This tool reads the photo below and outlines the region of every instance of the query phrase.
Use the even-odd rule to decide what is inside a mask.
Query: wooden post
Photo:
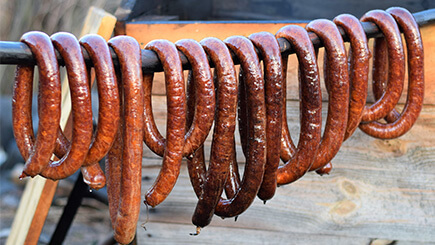
[[[28,180],[12,225],[10,234],[6,243],[7,245],[28,244],[37,244],[37,243],[54,196],[58,181],[52,181],[38,176]],[[115,17],[101,9],[91,7],[88,12],[80,36],[92,33],[98,34],[107,40],[111,37],[116,21]],[[71,103],[68,82],[64,79],[62,90],[62,107],[61,128],[65,127],[70,117]]]

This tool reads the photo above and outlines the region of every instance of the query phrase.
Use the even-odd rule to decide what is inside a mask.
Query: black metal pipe
[[[0,64],[9,64],[13,65],[22,64],[35,64],[31,51],[24,43],[18,42],[14,42],[0,41]],[[142,50],[142,67],[144,72],[158,72],[163,70],[159,59],[153,51],[146,50]],[[435,23],[435,9],[424,10],[413,14],[420,27]],[[366,22],[362,24],[368,38],[376,37],[381,35],[378,27],[374,24]],[[282,53],[286,53],[291,54],[293,51],[290,44],[284,38],[279,38],[278,40]],[[318,38],[314,33],[309,33],[310,37],[315,47],[322,47],[322,44]],[[186,57],[180,52],[181,61],[182,61],[184,69],[189,69],[190,65]],[[86,62],[90,65],[92,65],[90,61],[88,53],[83,49],[83,54]],[[116,67],[118,64],[118,60],[114,52],[112,50],[112,57]],[[63,60],[57,52],[58,63],[63,66]],[[345,41],[348,41],[343,31],[340,30]],[[237,58],[233,55],[234,63],[238,64]]]

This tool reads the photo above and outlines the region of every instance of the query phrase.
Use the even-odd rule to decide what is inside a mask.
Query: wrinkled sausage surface
[[[24,42],[31,50],[38,66],[39,78],[38,114],[40,119],[38,125],[38,131],[35,139],[33,131],[31,113],[33,67],[29,66],[17,66],[13,97],[12,100],[13,124],[14,134],[17,144],[19,150],[26,162],[21,178],[28,176],[33,177],[41,172],[48,165],[54,149],[60,120],[61,87],[58,66],[53,46],[50,39],[46,34],[39,32],[27,32],[21,38],[21,42]]]
[[[158,176],[154,183],[145,196],[145,203],[153,207],[162,202],[169,194],[173,188],[180,172],[181,162],[183,155],[186,116],[185,99],[186,101],[183,73],[180,58],[177,50],[174,44],[164,40],[154,40],[146,45],[146,49],[156,52],[164,68],[167,99],[167,119],[166,140],[157,140],[158,144],[153,143],[156,136],[150,126],[154,123],[150,123],[152,112],[150,104],[150,98],[146,98],[144,121],[144,139],[150,149],[158,149],[161,142],[164,142],[163,163]],[[145,95],[150,97],[150,92],[153,74],[146,74],[144,77]]]
[[[227,45],[236,55],[241,63],[241,69],[243,73],[243,82],[245,82],[247,94],[247,105],[249,125],[247,132],[249,139],[247,143],[248,152],[247,150],[245,169],[240,186],[235,196],[230,199],[225,200],[221,199],[215,209],[215,214],[222,217],[233,217],[239,215],[247,209],[253,201],[258,191],[262,181],[266,159],[266,113],[264,87],[264,82],[258,58],[253,45],[248,39],[240,36],[234,36],[224,40]]]
[[[317,64],[315,51],[307,32],[304,28],[297,26],[287,26],[280,29],[276,34],[277,37],[281,37],[287,39],[292,46],[298,58],[299,64],[300,110],[300,122],[301,126],[300,131],[299,142],[294,154],[286,161],[284,165],[278,168],[277,183],[281,185],[290,183],[300,178],[308,171],[312,164],[319,146],[321,135],[321,110],[322,106],[320,84],[319,73]],[[287,128],[287,121],[282,121],[283,128]],[[291,141],[289,133],[287,137]]]
[[[267,157],[262,184],[257,195],[261,199],[265,201],[270,199],[274,196],[277,184],[277,171],[280,160],[280,152],[282,120],[283,90],[285,89],[282,85],[283,76],[282,61],[280,50],[277,40],[273,34],[266,32],[261,32],[250,35],[249,38],[260,52],[262,58],[263,56],[265,92],[266,114],[266,125]]]
[[[216,206],[220,198],[228,176],[231,161],[233,161],[234,143],[234,134],[236,122],[237,85],[236,74],[231,56],[227,47],[223,42],[215,38],[208,38],[201,41],[201,44],[215,65],[216,82],[215,80],[217,103],[215,121],[210,157],[210,162],[206,173],[202,176],[203,180],[202,187],[192,220],[193,224],[199,227],[203,227],[209,224],[212,218]],[[203,147],[194,153],[194,161],[203,161],[192,165],[204,169],[204,156]]]
[[[388,81],[385,93],[384,93],[380,99],[370,106],[368,106],[364,109],[361,121],[364,122],[369,122],[381,119],[387,115],[394,107],[397,103],[403,90],[404,70],[405,69],[404,52],[399,29],[393,17],[384,11],[380,10],[373,10],[366,13],[361,19],[362,22],[371,22],[377,25],[382,32],[387,42],[388,50]]]
[[[391,8],[386,11],[391,14],[397,22],[403,31],[407,47],[408,61],[408,82],[409,80],[407,100],[404,108],[399,117],[392,122],[385,124],[378,122],[363,123],[359,126],[364,132],[374,137],[385,139],[390,139],[398,137],[404,134],[410,129],[417,119],[423,105],[424,89],[424,56],[422,40],[420,34],[417,24],[411,13],[402,8]],[[388,84],[391,82],[388,79]]]
[[[369,68],[370,52],[365,32],[361,24],[357,18],[348,14],[343,14],[334,18],[333,22],[344,30],[347,36],[350,40],[350,50],[348,54],[349,68],[350,90],[349,112],[347,125],[344,140],[350,137],[356,129],[361,121],[362,113],[366,103]]]
[[[61,32],[53,35],[51,39],[55,47],[63,58],[67,72],[71,95],[72,113],[72,139],[67,152],[60,160],[51,162],[40,174],[41,176],[55,180],[63,179],[75,173],[82,165],[87,155],[91,142],[93,130],[91,101],[88,76],[84,60],[78,40],[72,34]]]
[[[123,100],[121,100],[122,112],[123,117],[117,134],[117,138],[110,151],[106,161],[107,183],[109,202],[109,209],[111,217],[115,240],[122,244],[127,244],[131,242],[135,236],[137,223],[139,217],[141,194],[141,184],[143,140],[143,92],[140,47],[136,40],[130,37],[124,36],[119,36],[109,40],[109,44],[118,56],[120,67],[119,82],[121,83]]]
[[[325,67],[325,75],[324,80],[327,85],[329,98],[328,105],[328,114],[322,139],[314,163],[309,170],[316,170],[322,167],[332,160],[338,151],[343,141],[346,129],[348,119],[349,101],[349,80],[347,59],[343,40],[336,25],[332,21],[320,19],[310,22],[306,27],[307,30],[315,33],[322,41],[325,47],[325,53],[327,61],[327,67]]]

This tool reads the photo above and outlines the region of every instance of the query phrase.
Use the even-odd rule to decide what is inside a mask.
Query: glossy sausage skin
[[[356,129],[361,121],[362,113],[365,107],[367,94],[368,80],[370,52],[365,32],[361,24],[357,18],[348,14],[343,14],[336,17],[333,21],[335,24],[343,29],[350,41],[351,46],[348,54],[350,86],[350,91],[349,112],[347,125],[344,140],[348,139]],[[332,164],[328,163],[323,167],[316,170],[319,175],[329,174],[332,169]],[[324,65],[327,71],[328,62],[327,56],[325,56]],[[329,84],[327,84],[328,93],[330,88]],[[327,76],[327,72],[325,72],[325,76]]]
[[[80,38],[80,43],[88,53],[93,63],[95,69],[99,95],[99,108],[98,125],[92,139],[92,143],[81,169],[83,176],[83,181],[93,189],[97,190],[105,186],[105,175],[98,163],[107,153],[114,142],[115,134],[117,130],[119,122],[119,94],[113,65],[110,52],[107,43],[101,36],[90,34]],[[60,129],[56,147],[69,148],[69,142]],[[94,81],[90,81],[91,88]],[[58,157],[58,153],[55,152]]]
[[[80,43],[88,53],[93,63],[96,77],[99,99],[98,125],[94,134],[93,140],[86,159],[81,169],[83,176],[84,182],[88,184],[91,188],[96,189],[102,188],[105,184],[105,176],[98,163],[108,152],[113,144],[119,124],[120,118],[120,101],[116,77],[110,51],[107,43],[101,36],[90,34],[80,38]]]
[[[188,156],[198,149],[204,142],[209,133],[214,120],[215,106],[215,89],[211,72],[206,53],[199,43],[192,39],[184,39],[176,42],[175,44],[178,50],[184,53],[192,67],[190,74],[195,96],[194,95],[195,100],[194,115],[190,127],[186,129],[185,142],[183,153],[184,156]]]
[[[266,160],[266,110],[265,103],[264,82],[258,58],[253,45],[248,39],[240,36],[234,36],[224,40],[228,47],[236,54],[240,61],[243,72],[244,80],[246,84],[249,127],[247,131],[249,136],[248,147],[248,151],[246,157],[245,171],[239,189],[233,198],[226,200],[220,200],[215,210],[215,214],[222,217],[233,217],[239,215],[247,209],[253,201],[260,187],[263,178],[264,168]]]
[[[91,142],[93,130],[91,101],[88,76],[84,60],[78,40],[70,33],[59,32],[53,35],[51,39],[54,45],[64,60],[70,87],[72,107],[72,140],[69,148],[66,154],[58,161],[51,162],[39,175],[54,180],[63,179],[75,173],[82,165],[87,155]]]
[[[210,162],[206,174],[202,177],[204,179],[198,201],[192,219],[193,224],[199,227],[203,227],[209,224],[215,211],[215,208],[220,198],[229,174],[230,163],[233,159],[234,145],[234,134],[236,122],[237,86],[236,74],[230,52],[223,42],[215,38],[208,38],[201,41],[202,46],[209,56],[215,65],[216,73],[217,105],[216,109],[215,124],[211,149]],[[202,160],[199,167],[204,166],[204,158],[203,147],[195,152],[194,160]]]
[[[265,93],[266,111],[267,122],[266,129],[267,153],[267,159],[262,183],[257,196],[264,201],[271,199],[274,196],[277,184],[277,170],[280,162],[282,117],[283,91],[282,80],[283,82],[282,65],[282,60],[279,46],[277,40],[273,34],[266,32],[261,32],[250,35],[249,38],[260,52],[263,58],[264,70]]]
[[[108,210],[110,211],[115,240],[122,244],[127,244],[131,242],[135,236],[137,223],[139,217],[141,194],[141,183],[143,140],[143,91],[141,61],[141,52],[140,47],[136,40],[130,37],[124,36],[119,36],[109,40],[109,44],[113,49],[117,55],[120,63],[120,82],[122,83],[123,107],[123,121],[118,133],[118,141],[114,144],[106,162],[107,166],[107,184],[108,192],[111,198],[109,203],[113,206]]]
[[[402,8],[391,8],[387,10],[395,19],[403,31],[407,46],[408,56],[408,74],[409,80],[407,100],[402,113],[394,122],[384,124],[377,122],[364,123],[360,125],[361,130],[370,135],[378,138],[387,139],[395,138],[401,136],[409,130],[415,122],[422,108],[424,95],[424,54],[422,41],[418,26],[418,25],[412,15],[406,10]]]
[[[385,91],[387,85],[388,79],[388,55],[387,44],[385,38],[379,37],[381,38],[375,38],[373,47],[373,51],[374,55],[373,54],[372,81],[372,90],[375,100],[379,100],[382,96]],[[388,122],[391,123],[395,121],[399,118],[400,114],[395,108],[389,112],[387,116],[383,118]]]
[[[14,136],[16,141],[17,146],[25,162],[33,152],[34,138],[34,133],[32,123],[32,105],[34,66],[17,65],[15,77],[15,82],[13,91],[12,106],[12,115]],[[33,170],[35,175],[41,170]],[[39,169],[43,169],[42,165]]]
[[[96,75],[96,79],[99,97],[98,123],[93,141],[87,157],[85,161],[84,166],[92,165],[101,160],[105,156],[112,145],[116,134],[116,130],[119,122],[119,93],[117,85],[116,77],[114,73],[114,68],[109,48],[105,40],[101,37],[97,35],[86,35],[80,39],[80,43],[87,51],[94,65]]]
[[[373,10],[366,13],[361,19],[362,22],[371,22],[377,25],[384,35],[387,41],[389,66],[388,69],[388,82],[386,90],[382,97],[372,105],[364,109],[362,118],[361,119],[362,122],[371,122],[383,118],[391,111],[397,103],[403,90],[404,70],[405,69],[404,52],[399,29],[393,17],[384,11],[380,10]]]
[[[281,144],[281,151],[280,155],[283,162],[285,162],[289,161],[296,152],[296,147],[293,142],[291,138],[291,135],[288,127],[287,120],[287,102],[286,98],[287,82],[287,73],[288,59],[288,55],[284,55],[283,57],[282,55],[283,78],[282,85],[283,89],[282,94],[283,99],[282,112],[282,119],[283,125],[282,123]]]
[[[307,32],[304,28],[297,26],[287,26],[280,29],[276,34],[276,38],[284,38],[289,41],[296,53],[299,63],[300,111],[300,121],[301,127],[298,145],[296,151],[286,163],[278,169],[277,181],[278,185],[282,185],[290,183],[302,177],[309,169],[314,161],[321,137],[321,116],[322,106],[320,84],[319,73],[315,51]],[[283,127],[287,127],[287,121],[282,121]],[[287,136],[291,140],[290,135]]]
[[[206,56],[199,43],[193,40],[184,39],[177,42],[176,47],[187,56],[190,57],[189,61],[193,67],[197,67],[197,69],[193,69],[192,72],[193,80],[196,96],[195,102],[196,106],[191,124],[188,129],[186,129],[185,141],[183,151],[183,156],[190,156],[204,142],[211,128],[214,117],[215,101],[214,86],[209,64]],[[151,91],[152,85],[146,85],[146,113],[148,118],[145,122],[146,133],[144,138],[146,143],[152,151],[161,156],[163,156],[165,143],[166,139],[162,136],[158,130],[152,115],[151,96]]]
[[[165,73],[165,78],[167,97],[167,133],[164,147],[163,162],[160,172],[156,180],[145,196],[145,203],[153,207],[159,204],[168,196],[175,184],[180,172],[181,162],[183,155],[184,141],[186,118],[186,100],[182,67],[180,58],[177,50],[174,44],[164,40],[154,40],[146,45],[146,49],[156,52],[162,63]],[[145,115],[144,140],[153,136],[149,134],[153,131],[147,131],[151,128],[147,126],[152,114],[147,114],[151,109],[148,103],[145,107]],[[152,75],[146,74],[144,77],[144,85],[147,92],[151,86],[152,79]],[[150,148],[156,148],[156,146],[150,146],[149,141],[145,141]],[[150,98],[146,98],[146,101],[150,101]],[[150,92],[145,94],[150,96]]]
[[[322,167],[332,160],[338,151],[343,141],[346,129],[348,119],[349,101],[349,80],[347,59],[343,40],[336,25],[332,21],[319,19],[311,22],[306,26],[307,30],[315,33],[322,41],[325,47],[325,51],[327,56],[327,65],[325,75],[325,82],[328,86],[329,101],[328,108],[328,114],[323,136],[314,163],[309,170],[316,170]]]
[[[350,92],[349,113],[344,141],[345,140],[350,137],[356,129],[361,121],[362,113],[366,103],[369,68],[370,52],[365,32],[359,20],[354,16],[347,14],[343,14],[334,18],[333,22],[344,30],[347,36],[350,40],[351,50],[348,55],[349,65]]]
[[[33,67],[23,66],[17,66],[17,68],[12,106],[13,114],[13,123],[14,135],[19,149],[26,162],[21,178],[28,176],[33,177],[41,172],[48,164],[54,150],[60,119],[61,87],[58,66],[53,46],[49,38],[46,34],[39,32],[28,32],[22,36],[21,41],[25,43],[31,50],[38,66],[40,76],[39,77],[38,113],[40,120],[39,120],[37,136],[34,138],[31,115],[31,104],[33,73]]]

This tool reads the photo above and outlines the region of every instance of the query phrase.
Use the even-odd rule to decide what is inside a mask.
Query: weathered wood
[[[330,175],[321,177],[314,173],[309,173],[298,181],[290,185],[280,187],[273,199],[264,204],[258,198],[246,212],[239,216],[236,223],[233,218],[223,220],[215,216],[210,226],[203,229],[200,235],[195,237],[188,235],[196,229],[190,222],[197,200],[189,181],[185,164],[177,184],[167,200],[157,207],[149,210],[149,222],[145,224],[146,230],[139,228],[147,219],[146,207],[142,207],[138,231],[138,240],[140,244],[168,243],[205,243],[222,244],[223,242],[249,244],[367,244],[373,239],[377,238],[400,241],[399,243],[435,242],[435,169],[435,106],[425,106],[416,124],[406,135],[394,140],[377,140],[366,135],[359,130],[344,144],[333,161],[334,168]],[[143,194],[149,187],[157,175],[161,160],[145,146],[143,168]],[[164,133],[165,117],[165,100],[163,96],[153,96],[154,110],[159,127]],[[298,103],[294,101],[288,101],[288,115],[291,132],[296,136],[299,132]],[[237,146],[239,163],[244,161],[240,146]],[[210,136],[206,144],[206,153],[210,148]]]

